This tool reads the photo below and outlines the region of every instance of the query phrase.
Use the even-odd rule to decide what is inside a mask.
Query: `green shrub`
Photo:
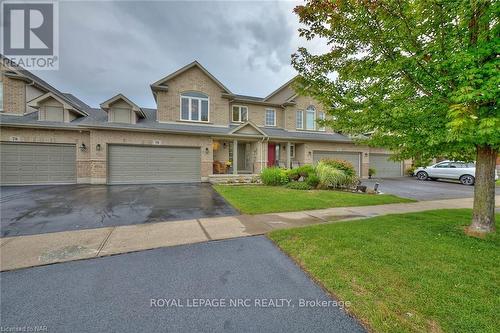
[[[323,188],[345,188],[353,185],[357,181],[357,177],[353,175],[349,175],[343,170],[335,168],[329,163],[327,163],[320,161],[316,167],[316,171],[320,181],[319,185]]]
[[[300,175],[298,171],[298,168],[293,168],[295,169],[291,169],[287,170],[287,175],[290,181],[297,181],[300,177]]]
[[[349,162],[344,160],[328,159],[323,159],[319,162],[326,164],[332,167],[332,168],[344,171],[345,174],[350,177],[355,177],[356,175],[355,169],[354,169],[353,165]]]
[[[306,182],[291,182],[287,184],[286,183],[285,187],[290,189],[303,190],[309,190],[313,188]]]
[[[273,186],[277,186],[286,184],[289,180],[286,170],[277,167],[273,167],[271,168],[267,168],[263,170],[260,176],[261,179],[263,184]]]
[[[320,180],[316,173],[312,173],[314,174],[309,174],[305,181],[311,188],[317,188],[320,182]]]
[[[414,166],[407,168],[406,171],[407,176],[414,176],[414,175],[416,168],[417,167]]]
[[[304,165],[299,167],[291,169],[287,171],[288,176],[291,181],[296,181],[300,179],[300,177],[307,178],[310,174],[314,174],[315,170],[313,166],[311,165]]]
[[[376,169],[372,168],[369,168],[368,173],[369,177],[374,176],[376,173]]]
[[[311,174],[315,174],[315,170],[313,166],[311,165],[304,165],[297,168],[296,169],[299,175],[305,178],[309,177]]]

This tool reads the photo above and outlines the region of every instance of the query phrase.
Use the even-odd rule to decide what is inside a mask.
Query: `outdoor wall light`
[[[87,150],[87,148],[85,144],[83,143],[81,143],[80,147],[79,147],[82,152]]]
[[[366,151],[364,154],[364,157],[368,157],[368,153]]]
[[[311,156],[312,154],[311,150],[310,152],[309,150],[308,155]]]
[[[207,146],[205,149],[205,153],[208,154],[209,153],[209,149]]]
[[[226,146],[226,142],[223,143],[223,147],[225,150]]]
[[[101,150],[101,145],[99,144],[96,145],[96,150],[99,151]]]

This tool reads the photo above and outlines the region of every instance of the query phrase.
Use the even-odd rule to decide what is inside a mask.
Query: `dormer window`
[[[33,99],[26,104],[30,107],[38,110],[38,120],[42,121],[63,122],[70,122],[78,117],[88,115],[81,111],[76,109],[59,96],[51,92],[48,92]]]
[[[133,124],[135,124],[139,118],[146,118],[145,114],[143,110],[129,99],[121,94],[119,94],[100,104],[101,108],[108,113],[108,121],[111,122]]]
[[[112,116],[110,120],[110,121],[114,122],[125,123],[133,123],[132,115],[132,111],[130,108],[116,107],[112,107],[111,110]]]
[[[207,122],[209,121],[209,97],[203,93],[195,92],[186,92],[181,94],[180,119],[184,121]]]
[[[61,107],[53,106],[45,106],[43,108],[45,112],[45,119],[42,120],[50,121],[63,122],[64,120],[64,110],[62,106]]]

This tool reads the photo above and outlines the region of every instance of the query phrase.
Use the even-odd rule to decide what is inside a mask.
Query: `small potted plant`
[[[232,162],[230,161],[228,161],[224,164],[226,164],[228,174],[232,173],[232,168],[231,170]]]
[[[369,168],[368,173],[369,179],[373,178],[371,177],[374,176],[376,174],[376,170],[373,168]]]

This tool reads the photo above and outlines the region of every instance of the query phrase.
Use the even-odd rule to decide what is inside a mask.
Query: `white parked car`
[[[419,180],[425,180],[448,179],[459,180],[462,184],[467,185],[474,185],[475,181],[475,162],[469,162],[443,161],[436,164],[426,167],[421,167],[416,169],[414,173]],[[499,174],[495,173],[495,179],[498,179],[498,175]]]

